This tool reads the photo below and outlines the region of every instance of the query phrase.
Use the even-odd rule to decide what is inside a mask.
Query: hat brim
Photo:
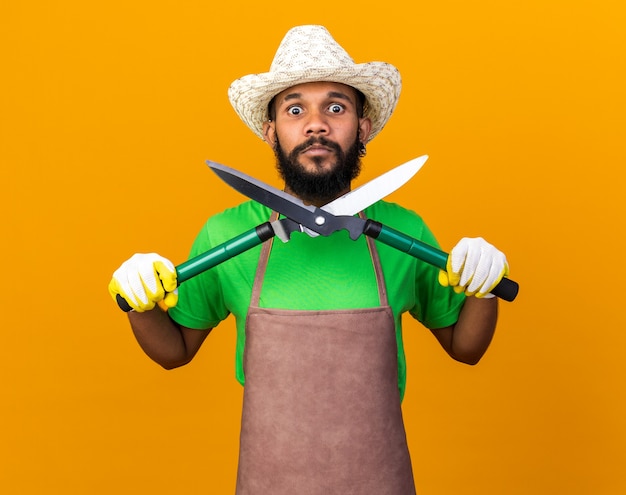
[[[361,91],[366,96],[366,106],[364,116],[371,119],[372,127],[368,142],[381,131],[395,109],[401,90],[401,78],[398,70],[392,65],[382,62],[370,62],[343,68],[324,68],[308,69],[285,72],[271,72],[248,75],[234,81],[228,89],[229,100],[236,112],[245,124],[258,136],[263,140],[263,123],[268,120],[268,105],[274,96],[293,86],[309,82],[333,82],[345,84]]]

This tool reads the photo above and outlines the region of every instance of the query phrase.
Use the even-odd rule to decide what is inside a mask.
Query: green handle
[[[203,272],[262,243],[274,236],[274,231],[272,225],[268,222],[266,222],[199,255],[181,264],[176,267],[178,285]],[[122,296],[118,294],[116,298],[119,308],[128,313],[132,308]]]
[[[444,252],[425,243],[375,221],[367,219],[363,233],[381,242],[441,269],[446,270],[448,255]],[[504,300],[509,301],[513,301],[516,297],[519,290],[519,285],[514,281],[504,277],[491,292],[491,293]]]
[[[274,235],[273,229],[270,223],[266,223],[256,227],[209,250],[181,264],[176,267],[177,275],[177,283],[180,284],[213,267],[250,249],[260,244]]]

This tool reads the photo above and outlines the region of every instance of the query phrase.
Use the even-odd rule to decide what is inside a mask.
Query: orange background
[[[144,356],[106,290],[112,271],[134,252],[155,251],[182,263],[198,230],[208,216],[243,199],[204,167],[208,157],[278,185],[271,151],[242,124],[229,105],[225,91],[232,80],[244,74],[266,71],[284,33],[296,24],[323,23],[358,62],[385,60],[401,69],[404,85],[397,111],[382,134],[370,144],[361,182],[425,152],[432,157],[416,178],[390,198],[420,211],[448,251],[461,236],[483,236],[505,251],[521,290],[515,303],[502,303],[499,329],[490,351],[477,367],[462,366],[448,358],[425,329],[407,320],[408,388],[404,408],[419,494],[626,494],[624,377],[625,320],[622,308],[623,213],[626,113],[626,9],[620,1],[410,2],[412,6],[380,2],[295,3],[278,0],[271,3],[187,1],[5,1],[0,8],[0,157],[2,168],[2,287],[0,492],[25,494],[186,493],[233,493],[242,389],[234,380],[234,326],[231,320],[214,332],[190,366],[166,373]]]

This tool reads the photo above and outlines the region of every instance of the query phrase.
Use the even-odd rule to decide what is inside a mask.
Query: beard
[[[361,168],[358,137],[345,153],[337,143],[330,141],[323,137],[314,137],[294,148],[287,156],[277,139],[274,150],[279,173],[288,188],[301,199],[307,202],[324,204],[334,199],[350,188],[351,182],[359,175]],[[313,144],[317,144],[328,147],[334,151],[336,156],[336,164],[328,170],[320,170],[316,172],[308,172],[297,159],[300,153]],[[312,157],[313,162],[319,165],[323,162],[323,157]]]

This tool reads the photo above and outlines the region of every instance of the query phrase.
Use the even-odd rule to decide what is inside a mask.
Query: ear
[[[272,149],[274,149],[276,138],[275,122],[271,121],[265,121],[263,124],[263,133],[264,141],[268,143]]]
[[[372,124],[370,118],[359,118],[359,139],[363,144],[367,144],[371,132]]]

